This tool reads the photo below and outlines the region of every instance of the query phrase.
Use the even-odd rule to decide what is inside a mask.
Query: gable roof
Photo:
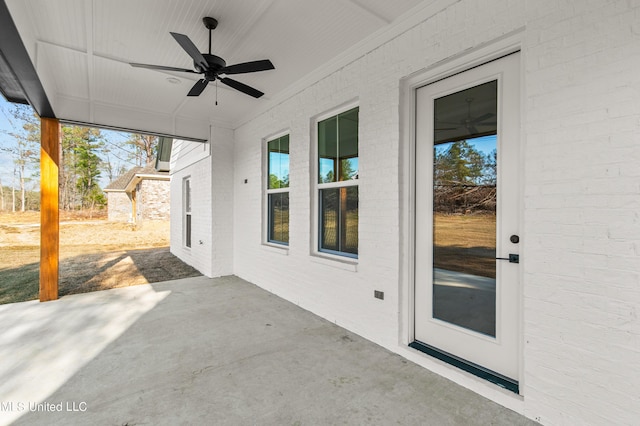
[[[105,192],[130,192],[140,180],[146,179],[157,180],[170,180],[169,172],[159,172],[152,166],[140,167],[142,166],[136,166],[123,174],[107,185],[104,189]]]

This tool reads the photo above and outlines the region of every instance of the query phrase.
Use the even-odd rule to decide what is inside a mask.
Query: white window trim
[[[290,195],[290,186],[286,188],[280,188],[268,189],[269,167],[268,143],[283,136],[289,136],[289,158],[291,159],[291,134],[290,129],[286,129],[262,138],[262,213],[262,245],[286,251],[289,249],[289,243],[278,242],[269,240],[269,211],[268,198],[269,194],[281,193],[288,192]],[[291,160],[290,159],[289,167],[291,171]],[[291,239],[291,233],[288,238]]]
[[[310,163],[311,211],[312,237],[311,242],[310,254],[316,257],[339,262],[348,265],[358,265],[358,255],[353,255],[330,251],[320,250],[319,246],[320,236],[320,217],[319,210],[320,204],[319,195],[321,189],[335,188],[353,186],[359,186],[359,179],[355,180],[324,183],[318,183],[318,124],[323,121],[355,108],[360,108],[359,100],[355,99],[316,116],[311,119],[311,144],[310,155],[311,159]],[[358,141],[360,140],[360,119],[358,125]],[[358,142],[358,152],[360,150],[360,143]]]

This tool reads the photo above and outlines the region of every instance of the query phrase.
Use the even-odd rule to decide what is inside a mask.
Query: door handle
[[[510,264],[511,263],[519,263],[519,254],[509,254],[509,256],[510,257],[506,258],[497,257],[496,260],[508,260]]]

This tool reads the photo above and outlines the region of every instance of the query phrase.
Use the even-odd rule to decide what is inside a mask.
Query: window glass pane
[[[339,181],[358,179],[358,107],[338,116],[338,132],[339,138],[338,142],[339,166]]]
[[[190,180],[185,180],[185,212],[191,212],[191,193]]]
[[[434,100],[434,144],[437,144],[497,134],[497,79],[468,89],[445,96]]]
[[[269,219],[268,241],[273,242],[288,243],[289,239],[289,193],[287,192],[268,194]]]
[[[339,188],[333,188],[329,189],[324,189],[320,190],[321,205],[320,232],[320,249],[338,251],[339,247],[338,242],[339,229],[338,231],[339,197]]]
[[[191,214],[187,214],[185,217],[185,233],[186,231],[185,239],[185,243],[186,247],[191,247]]]
[[[358,253],[358,186],[324,189],[320,190],[321,206],[321,233],[320,249],[354,254]]]
[[[287,135],[269,142],[268,143],[268,170],[269,174],[268,185],[268,189],[284,188],[289,186],[289,136]]]
[[[497,81],[492,81],[435,100],[433,200],[433,317],[492,337],[496,337],[496,208],[499,197],[496,184],[497,162]]]
[[[318,123],[318,156],[319,160],[318,169],[318,182],[323,183],[336,182],[337,156],[337,117],[333,117]]]
[[[358,186],[351,186],[349,187],[340,188],[340,195],[341,199],[340,204],[341,208],[340,217],[341,222],[340,226],[341,230],[341,246],[340,251],[353,254],[358,254]]]

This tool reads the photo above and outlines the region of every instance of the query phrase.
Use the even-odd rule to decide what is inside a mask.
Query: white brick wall
[[[214,277],[232,274],[233,254],[233,130],[212,126],[209,144],[205,144],[194,142],[174,141],[171,159],[171,191],[174,195],[171,199],[171,252],[188,264],[194,267],[207,276]],[[183,181],[188,175],[191,179],[192,203],[192,248],[184,247],[183,228],[183,202],[182,189]]]
[[[525,265],[525,405],[527,415],[552,424],[637,424],[640,417],[640,324],[638,317],[640,302],[640,109],[640,2],[544,2],[529,11],[526,38],[526,151],[525,228],[527,261]]]
[[[400,84],[402,78],[425,67],[459,53],[463,50],[504,35],[522,26],[524,11],[514,9],[506,0],[486,11],[471,1],[472,11],[457,3],[435,15],[433,19],[415,27],[348,64],[236,130],[235,139],[235,172],[234,273],[393,350],[398,350],[400,295],[400,280],[401,227],[400,172],[406,165],[400,163]],[[356,98],[360,107],[359,254],[357,271],[346,270],[314,261],[311,251],[311,190],[310,171],[312,118]],[[288,256],[282,256],[261,246],[261,229],[263,217],[261,209],[261,139],[284,128],[291,130],[290,243]],[[373,297],[374,290],[385,291],[384,302]],[[250,182],[242,185],[245,178]]]
[[[233,181],[233,131],[228,129],[213,127],[211,138],[211,188],[212,192],[211,207],[211,234],[210,241],[212,253],[211,258],[211,276],[215,277],[233,274],[233,192],[234,188]]]
[[[200,231],[212,238],[210,259],[233,263],[223,273],[232,272],[489,397],[546,424],[637,424],[640,409],[640,244],[640,1],[516,1],[440,0],[433,3],[433,14],[288,98],[235,130],[234,136],[224,130],[223,145],[212,147],[213,160],[197,163],[188,170],[194,176],[219,171],[223,178],[213,178],[213,214]],[[403,154],[408,143],[403,124],[401,79],[438,64],[445,64],[513,33],[520,34],[523,66],[522,80],[524,184],[524,225],[521,245],[523,277],[523,356],[522,400],[403,348],[402,337],[406,319],[407,270],[403,270],[408,250],[404,208],[409,186]],[[360,109],[359,256],[357,268],[341,268],[339,263],[319,263],[312,255],[311,168],[312,118],[357,98]],[[262,245],[262,148],[263,138],[285,129],[290,130],[290,244],[287,251]],[[385,291],[385,301],[374,299],[373,290]],[[223,252],[232,246],[233,255]]]
[[[213,277],[212,258],[213,249],[211,211],[212,200],[211,185],[211,156],[206,156],[188,167],[172,172],[171,179],[171,222],[170,251],[184,262],[192,266],[206,276]],[[191,177],[192,215],[192,227],[191,248],[185,246],[184,231],[184,211],[183,182],[186,177]]]

